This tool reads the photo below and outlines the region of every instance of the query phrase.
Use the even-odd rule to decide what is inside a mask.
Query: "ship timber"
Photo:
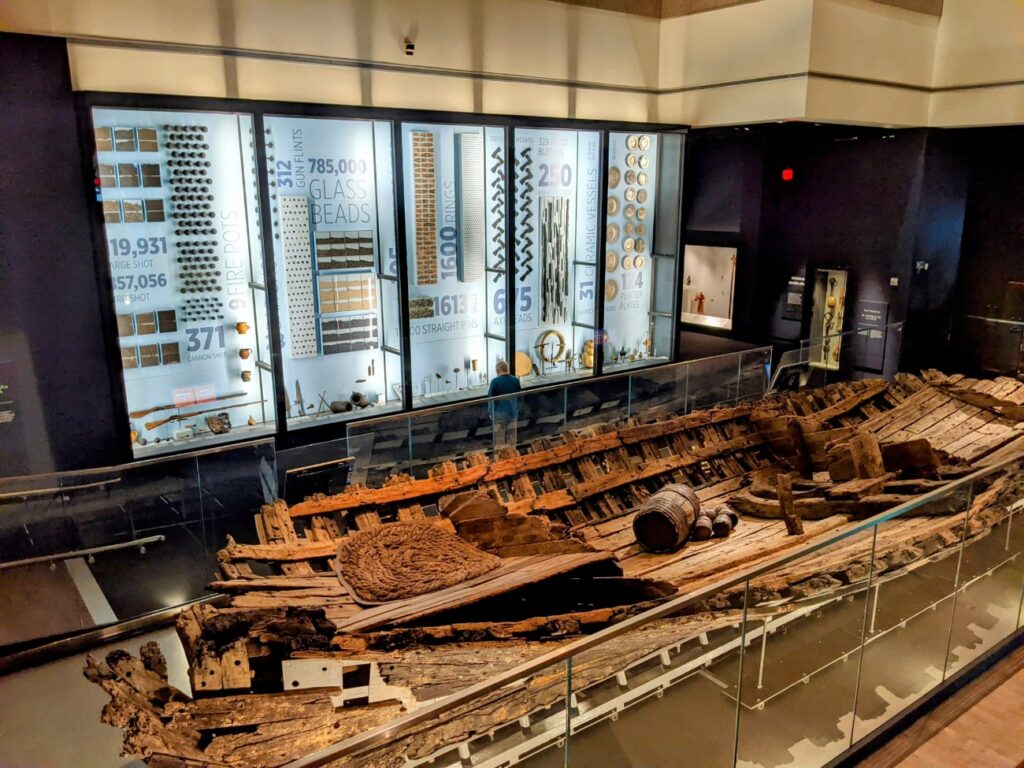
[[[152,643],[136,658],[120,652],[88,663],[85,674],[111,696],[102,719],[124,731],[124,750],[157,767],[278,766],[396,718],[420,704],[440,698],[656,605],[673,593],[690,593],[800,548],[824,533],[835,533],[987,465],[1024,454],[1024,385],[1011,379],[978,380],[927,371],[921,377],[899,374],[892,381],[860,380],[689,414],[592,426],[532,442],[521,454],[508,448],[492,459],[477,453],[431,467],[427,477],[392,476],[379,487],[354,486],[337,495],[264,506],[256,516],[259,544],[229,543],[219,554],[222,577],[210,589],[227,595],[226,604],[196,606],[180,616],[177,630],[190,665],[191,694],[170,688],[162,655]],[[867,575],[892,580],[992,529],[1024,493],[1019,464],[995,474],[971,497],[950,497],[884,524],[873,543],[866,533],[771,572],[749,585],[745,616],[782,616],[812,601],[863,589]],[[501,575],[372,607],[346,589],[336,571],[337,546],[350,532],[367,531],[397,521],[433,523],[502,558]],[[514,688],[503,688],[398,735],[385,746],[329,765],[403,766],[423,763],[475,737],[531,717],[565,698],[563,668]],[[574,691],[607,680],[642,659],[742,620],[743,586],[717,593],[686,614],[660,619],[580,654],[574,662]],[[729,538],[692,541],[670,555],[643,552],[632,535],[633,512],[651,495],[672,482],[694,487],[703,506],[730,505],[741,519]],[[344,675],[363,674],[357,683],[288,686],[286,679],[309,660]],[[508,613],[507,595],[527,597],[533,613]],[[802,534],[788,535],[785,514],[800,516]]]

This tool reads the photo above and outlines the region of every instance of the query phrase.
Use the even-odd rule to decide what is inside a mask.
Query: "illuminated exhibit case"
[[[737,248],[687,244],[685,248],[681,305],[681,321],[712,328],[731,329],[732,325],[737,256]]]
[[[266,116],[264,129],[281,343],[281,370],[286,394],[288,427],[295,428],[399,409],[402,405],[402,365],[391,123],[387,121]]]
[[[505,128],[467,125],[402,124],[408,280],[412,403],[424,404],[485,394],[497,362],[506,358],[506,215]]]
[[[92,111],[96,152],[95,164],[115,309],[124,389],[129,412],[133,453],[137,456],[273,432],[275,415],[266,290],[260,233],[260,211],[256,179],[252,115],[246,114],[97,108]]]

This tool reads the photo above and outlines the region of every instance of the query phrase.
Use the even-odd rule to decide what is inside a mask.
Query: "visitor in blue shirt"
[[[511,397],[506,399],[489,402],[489,409],[493,427],[493,445],[495,450],[505,447],[516,447],[517,441],[518,398]],[[507,362],[500,360],[495,367],[497,375],[490,383],[488,393],[489,397],[512,394],[521,391],[520,380],[515,376],[511,375]]]

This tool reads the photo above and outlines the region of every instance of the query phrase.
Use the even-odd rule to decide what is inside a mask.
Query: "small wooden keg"
[[[643,548],[652,552],[669,552],[677,550],[684,544],[697,517],[700,509],[700,501],[693,489],[683,484],[673,484],[665,487],[651,496],[639,509],[633,520],[633,528],[636,539]]]

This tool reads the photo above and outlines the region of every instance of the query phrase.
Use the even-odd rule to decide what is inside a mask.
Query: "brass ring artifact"
[[[566,344],[564,335],[559,331],[555,329],[549,329],[542,334],[538,342],[538,347],[540,356],[543,361],[549,364],[554,364],[558,362],[563,358],[566,351]],[[553,355],[546,354],[547,345],[552,337],[557,341],[557,352]]]

